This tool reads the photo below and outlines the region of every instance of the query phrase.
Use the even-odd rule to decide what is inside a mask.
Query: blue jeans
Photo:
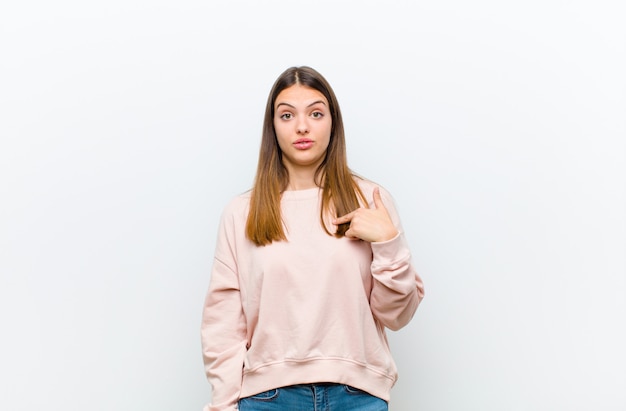
[[[248,397],[239,400],[239,411],[360,411],[388,411],[388,405],[386,401],[365,392],[349,386],[340,384],[306,384],[283,387],[271,390]]]

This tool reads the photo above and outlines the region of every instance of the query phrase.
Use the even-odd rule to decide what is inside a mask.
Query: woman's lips
[[[312,140],[308,139],[298,139],[300,140],[296,140],[293,144],[297,149],[304,150],[309,149],[314,143]]]

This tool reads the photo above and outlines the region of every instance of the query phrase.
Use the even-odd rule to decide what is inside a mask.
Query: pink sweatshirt
[[[320,225],[321,190],[285,191],[282,196],[281,210],[288,240],[258,247],[246,238],[245,229],[250,197],[249,192],[234,198],[222,213],[210,283],[204,306],[201,331],[203,355],[208,379],[212,386],[212,401],[204,411],[236,410],[238,399],[278,387],[304,383],[332,382],[350,385],[388,401],[391,389],[397,379],[397,369],[389,350],[385,329],[398,330],[410,321],[424,295],[423,283],[411,263],[411,258],[391,196],[381,187],[382,199],[400,233],[390,241],[375,243],[329,236]],[[357,180],[373,208],[372,191],[376,185],[366,180]]]

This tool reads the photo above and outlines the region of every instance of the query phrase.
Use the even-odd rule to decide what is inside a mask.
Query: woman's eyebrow
[[[326,105],[326,103],[325,102],[321,100],[316,100],[318,101],[313,102],[306,107],[310,107],[320,103],[324,105]]]
[[[292,108],[295,108],[295,106],[291,105],[291,104],[283,102],[280,103],[276,105],[276,109],[280,107],[281,105],[285,105]]]

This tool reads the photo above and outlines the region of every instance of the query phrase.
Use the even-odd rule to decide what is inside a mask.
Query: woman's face
[[[297,84],[280,91],[274,103],[275,114],[273,121],[278,143],[283,155],[283,163],[291,176],[295,172],[310,171],[314,172],[324,159],[330,140],[332,125],[331,115],[328,101],[318,90]]]

